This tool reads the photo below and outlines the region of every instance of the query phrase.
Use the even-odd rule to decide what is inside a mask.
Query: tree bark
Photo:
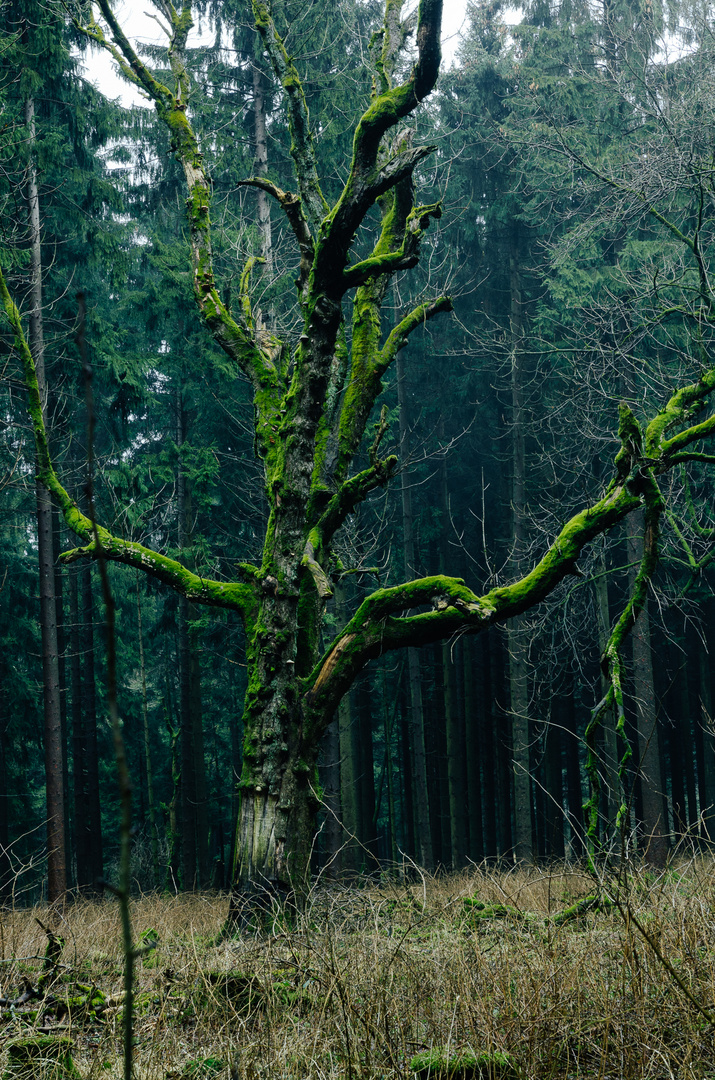
[[[533,861],[534,843],[532,831],[532,800],[530,766],[529,679],[528,642],[523,619],[517,618],[510,621],[508,632],[510,703],[512,737],[515,838],[514,843],[514,859],[516,863]],[[518,240],[513,236],[509,254],[511,303],[510,324],[512,343],[511,391],[512,395],[511,423],[512,437],[512,570],[516,577],[523,574],[526,537],[526,473],[524,387],[524,341],[522,296],[519,261]]]
[[[450,839],[449,865],[454,869],[460,868],[465,864],[467,850],[466,833],[467,802],[465,784],[465,764],[463,724],[458,705],[455,664],[453,653],[454,643],[448,640],[442,643],[441,656],[442,689],[444,709],[446,741]],[[440,490],[443,525],[440,549],[440,573],[447,573],[448,556],[447,547],[450,531],[449,527],[450,513],[448,478],[446,457],[442,457],[440,471]]]
[[[602,719],[602,733],[603,759],[600,771],[605,791],[606,822],[603,830],[605,841],[612,842],[616,840],[615,834],[617,815],[623,799],[623,793],[618,770],[619,760],[614,711],[609,708]],[[599,656],[604,657],[611,629],[611,621],[609,604],[607,571],[604,551],[602,548],[598,565],[598,576],[596,582],[596,597],[598,624],[598,640]],[[600,679],[601,683],[601,695],[605,696],[609,688],[608,676],[602,670]]]
[[[0,902],[4,902],[12,897],[13,876],[9,848],[9,807],[10,799],[9,778],[7,766],[8,762],[8,745],[9,741],[7,732],[8,718],[6,694],[0,689]]]
[[[705,837],[711,843],[715,842],[715,719],[713,715],[712,686],[712,678],[707,645],[708,622],[706,617],[705,629],[706,643],[698,643],[699,700],[700,712],[700,721],[703,737],[703,779],[704,799],[701,808]],[[712,605],[708,606],[706,615],[712,614]]]
[[[634,676],[634,695],[642,804],[643,848],[645,861],[656,867],[665,866],[668,850],[667,820],[661,783],[660,737],[657,723],[648,604],[647,599],[632,631],[632,641]],[[628,549],[629,563],[639,563],[643,553],[643,519],[641,514],[632,514],[628,520]],[[632,569],[630,578],[635,579],[635,573]]]
[[[410,728],[412,756],[414,831],[416,842],[416,855],[419,865],[430,871],[434,866],[430,820],[424,721],[424,712],[420,655],[415,647],[407,649],[408,682],[410,699]],[[408,474],[404,468],[400,475],[403,536],[403,550],[405,575],[408,580],[415,575],[417,565],[414,534],[412,496]],[[409,459],[409,423],[404,363],[399,352],[396,359],[396,374],[398,393],[400,446],[400,458],[405,464]]]
[[[262,66],[262,48],[257,47],[253,59],[253,104],[255,147],[254,176],[263,178],[268,176],[268,141],[266,121],[266,100],[267,78]],[[269,197],[264,188],[257,188],[258,226],[261,237],[261,253],[265,263],[266,274],[269,281],[273,279],[273,252]],[[271,315],[269,323],[275,322]]]
[[[341,828],[340,769],[341,760],[340,745],[339,717],[336,716],[327,729],[321,745],[320,775],[323,806],[325,815],[321,830],[321,852],[328,877],[333,878],[339,876],[341,843],[342,839]]]
[[[499,833],[498,825],[499,811],[499,757],[495,734],[495,690],[492,680],[492,653],[494,645],[493,632],[484,635],[476,643],[476,647],[481,653],[482,688],[483,692],[479,732],[482,784],[482,823],[484,842],[483,854],[488,858],[494,858],[500,853],[498,841]]]
[[[486,750],[481,741],[480,734],[484,730],[485,712],[484,701],[486,694],[483,666],[476,662],[476,649],[471,637],[464,637],[462,645],[462,673],[464,693],[466,787],[468,799],[469,840],[468,844],[469,856],[472,861],[480,862],[485,854],[484,835],[482,813],[482,782],[480,772],[481,759]],[[479,700],[475,691],[475,686],[479,686]]]
[[[562,745],[562,732],[558,723],[551,723],[547,727],[544,738],[544,793],[545,855],[553,859],[563,859],[565,855],[563,798]]]
[[[44,741],[47,815],[48,899],[52,903],[61,899],[67,891],[67,873],[65,823],[64,750],[62,735],[61,702],[51,496],[45,485],[37,481],[36,488],[36,512],[37,518],[44,717]],[[34,361],[42,410],[47,412],[42,297],[42,267],[39,201],[36,167],[34,162],[35,140],[35,118],[34,99],[30,97],[25,100],[25,118],[31,154],[28,170],[27,193],[30,241],[31,275],[30,287],[29,346]]]
[[[157,828],[152,760],[151,754],[148,709],[147,682],[143,635],[143,624],[139,582],[139,576],[137,571],[136,589],[137,627],[142,695],[142,708],[143,736],[150,838],[152,861],[152,871],[154,888],[158,888],[160,879],[158,832]]]
[[[339,752],[340,756],[340,794],[341,818],[344,832],[341,845],[341,870],[357,871],[360,864],[360,855],[357,840],[359,825],[359,743],[357,727],[353,713],[351,692],[347,691],[338,707]],[[346,614],[347,597],[344,584],[337,583],[335,589],[336,610],[338,626],[344,627],[348,620]]]
[[[82,638],[80,627],[79,579],[80,571],[73,567],[69,574],[70,642],[71,656],[70,664],[73,768],[73,804],[77,886],[81,890],[88,888],[92,885],[92,863],[90,836],[87,826],[89,819],[87,787],[86,740],[84,717],[81,668]]]
[[[97,727],[97,710],[94,655],[95,646],[93,585],[91,564],[85,563],[81,572],[82,594],[82,620],[81,624],[83,669],[82,692],[84,747],[87,785],[85,827],[90,858],[90,888],[95,889],[97,881],[103,877],[103,847]]]

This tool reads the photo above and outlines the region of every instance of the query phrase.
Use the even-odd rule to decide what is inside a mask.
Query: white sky
[[[109,98],[120,98],[125,107],[133,104],[148,105],[146,98],[117,74],[114,63],[106,51],[99,49],[85,55],[85,72],[97,87]],[[132,40],[152,44],[163,44],[167,39],[146,12],[151,8],[150,0],[117,0],[114,7],[119,20],[125,32]],[[457,48],[460,31],[465,22],[467,0],[445,0],[443,16],[443,65],[449,66]],[[196,26],[189,37],[189,45],[195,46],[201,43],[202,37]],[[211,33],[205,26],[203,40],[209,42],[214,39]]]

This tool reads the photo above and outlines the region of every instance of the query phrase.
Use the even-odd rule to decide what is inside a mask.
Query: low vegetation
[[[457,876],[374,883],[358,888],[326,884],[314,890],[306,911],[290,929],[278,911],[272,934],[220,939],[228,903],[223,895],[146,896],[132,902],[132,916],[142,952],[136,975],[135,1074],[139,1080],[179,1078],[327,1080],[334,1078],[538,1077],[715,1078],[714,1031],[706,1016],[715,1010],[715,863],[697,858],[656,875],[642,871],[620,880],[604,881],[594,895],[594,879],[577,868],[514,870],[475,869]],[[41,1075],[36,1061],[25,1074],[16,1063],[31,1037],[71,1040],[71,1067],[62,1041],[63,1064],[84,1078],[121,1076],[122,955],[116,901],[78,901],[57,918],[48,940],[48,909],[4,911],[0,925],[3,1075]],[[59,1065],[48,1063],[47,1075],[58,1075]]]

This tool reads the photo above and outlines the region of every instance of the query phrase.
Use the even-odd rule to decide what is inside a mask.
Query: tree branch
[[[409,337],[415,330],[424,325],[438,314],[453,311],[453,304],[451,298],[447,296],[443,296],[434,300],[423,303],[415,308],[396,325],[390,333],[381,351],[378,364],[383,374],[394,360],[398,352],[408,344]]]
[[[108,0],[96,0],[114,39],[113,43],[108,41],[95,22],[86,28],[77,22],[78,28],[109,51],[116,59],[118,51],[124,58],[123,72],[141,85],[154,101],[157,113],[169,130],[172,150],[183,168],[189,194],[186,205],[190,234],[194,294],[206,326],[214,339],[237,364],[252,384],[259,419],[257,437],[264,457],[270,457],[272,430],[279,421],[279,401],[285,388],[270,351],[261,349],[247,327],[233,318],[220,297],[214,279],[210,216],[211,186],[195,134],[186,114],[186,101],[189,79],[183,55],[189,31],[193,25],[189,2],[184,2],[179,15],[172,5],[167,5],[167,18],[171,18],[172,35],[168,52],[171,69],[177,82],[175,93],[156,79],[135,52],[117,20]]]
[[[364,601],[353,618],[329,648],[306,684],[306,703],[320,725],[327,722],[346,689],[369,660],[387,651],[401,647],[427,644],[447,638],[459,632],[477,633],[497,622],[503,622],[543,601],[567,575],[573,572],[581,551],[594,537],[607,530],[641,504],[641,496],[630,491],[627,481],[613,486],[601,500],[570,519],[541,560],[526,576],[511,585],[496,588],[480,597],[467,587],[462,580],[440,576],[421,579],[389,589],[378,590]],[[395,613],[431,604],[432,611],[405,617]]]
[[[299,295],[304,298],[307,288],[309,276],[314,254],[314,248],[313,239],[303,212],[301,198],[292,192],[285,192],[272,182],[264,178],[258,177],[253,177],[238,182],[237,186],[249,186],[261,189],[272,196],[282,208],[298,243],[301,257],[298,287]]]
[[[346,390],[339,420],[337,477],[344,476],[359,445],[370,414],[382,389],[382,377],[415,330],[440,313],[452,311],[453,307],[450,297],[440,297],[417,306],[393,328],[383,347],[379,350],[379,304],[375,302],[375,297],[366,291],[365,295],[356,298],[353,338],[353,360],[350,380]]]
[[[308,109],[299,75],[275,27],[269,0],[251,0],[255,23],[271,62],[276,77],[283,88],[287,102],[291,143],[290,152],[294,162],[301,198],[311,225],[316,232],[329,207],[322,193],[317,170],[313,141],[310,129]]]
[[[682,388],[672,395],[666,406],[651,422],[646,429],[645,451],[649,459],[654,459],[660,455],[664,457],[680,450],[692,442],[709,435],[715,430],[715,416],[678,434],[669,440],[663,441],[664,433],[677,424],[687,422],[694,406],[703,402],[715,388],[715,368],[703,373],[698,382]]]
[[[66,524],[74,533],[87,542],[87,546],[64,554],[63,561],[70,562],[82,556],[99,557],[103,557],[135,567],[161,580],[186,597],[201,603],[239,611],[245,620],[251,618],[255,602],[253,586],[237,583],[227,583],[205,579],[189,571],[178,562],[135,543],[118,538],[101,526],[95,526],[100,548],[96,544],[95,527],[91,519],[84,515],[58,479],[51,460],[34,360],[23,329],[19,311],[9,293],[3,273],[0,268],[0,294],[5,314],[12,329],[14,340],[22,365],[35,444],[38,481],[46,487],[61,510]]]

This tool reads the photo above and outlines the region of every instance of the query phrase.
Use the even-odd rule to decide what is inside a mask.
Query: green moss
[[[499,903],[488,904],[476,898],[465,898],[463,905],[464,912],[472,923],[479,923],[497,919],[507,919],[517,924],[522,924],[531,921],[533,917],[526,913],[512,906]]]
[[[48,1036],[33,1036],[12,1040],[6,1044],[8,1061],[3,1080],[80,1080],[80,1074],[74,1064],[72,1057],[72,1042],[68,1037]]]
[[[475,1055],[467,1051],[448,1052],[442,1049],[435,1049],[416,1055],[410,1062],[410,1071],[415,1074],[417,1080],[516,1080],[523,1075],[511,1055],[497,1051]]]
[[[220,1059],[212,1057],[197,1059],[188,1062],[181,1071],[180,1076],[183,1080],[207,1080],[218,1075],[225,1067],[225,1062]]]

